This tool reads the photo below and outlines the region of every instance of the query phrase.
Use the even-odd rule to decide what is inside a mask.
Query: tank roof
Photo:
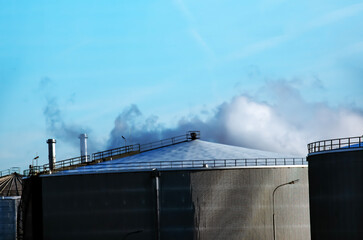
[[[278,164],[277,160],[285,159],[285,164],[280,162],[281,165],[286,165],[286,158],[291,159],[298,159],[303,164],[304,159],[295,156],[278,153],[240,147],[198,140],[183,142],[178,144],[152,150],[114,160],[103,162],[97,164],[79,167],[70,170],[66,170],[56,173],[61,175],[68,174],[77,174],[98,172],[117,171],[139,168],[156,168],[160,165],[160,168],[179,168],[197,166],[202,166],[206,164],[220,164],[225,167],[228,165],[235,166],[246,166],[249,161],[254,162],[254,165],[262,165],[274,165]]]

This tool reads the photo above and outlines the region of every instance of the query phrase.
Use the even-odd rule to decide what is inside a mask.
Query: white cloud
[[[324,139],[362,135],[363,129],[363,113],[348,107],[333,108],[324,103],[309,103],[302,98],[298,90],[285,81],[267,83],[266,89],[277,99],[273,104],[260,101],[251,97],[243,96],[234,97],[230,102],[224,103],[216,107],[215,114],[206,120],[202,120],[197,116],[180,118],[177,128],[165,128],[157,122],[157,118],[153,117],[153,121],[147,120],[143,123],[135,120],[135,113],[131,119],[127,118],[128,109],[117,118],[117,124],[113,130],[109,143],[117,142],[112,136],[119,136],[129,127],[133,128],[134,140],[141,143],[182,134],[189,130],[201,130],[202,139],[228,144],[303,156],[307,153],[306,145],[310,142]],[[129,109],[139,113],[138,109],[134,106]],[[141,116],[140,112],[137,117]],[[118,128],[123,125],[122,129]]]

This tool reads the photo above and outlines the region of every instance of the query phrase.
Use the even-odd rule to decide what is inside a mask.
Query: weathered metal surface
[[[199,239],[203,240],[212,239],[273,239],[272,218],[272,193],[275,187],[281,184],[296,179],[301,179],[297,184],[284,186],[278,190],[275,195],[276,233],[276,239],[303,240],[310,239],[309,216],[309,203],[307,169],[306,167],[278,167],[274,168],[239,169],[226,171],[202,171],[194,173],[191,178],[193,200],[195,207],[196,228],[198,232]]]
[[[346,151],[332,152],[325,152],[320,154],[308,155],[309,169],[310,214],[311,216],[311,236],[312,240],[363,239],[363,227],[362,229],[363,216],[363,150],[355,150],[347,149]]]

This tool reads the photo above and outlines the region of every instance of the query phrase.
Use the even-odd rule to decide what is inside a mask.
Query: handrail
[[[83,163],[87,164],[91,164],[99,162],[99,160],[105,161],[112,160],[113,157],[120,157],[120,155],[126,155],[134,153],[138,153],[147,151],[176,144],[189,141],[200,138],[200,131],[189,131],[184,135],[178,136],[153,142],[140,145],[140,144],[129,145],[111,149],[104,151],[93,153],[91,160],[89,155],[72,158],[60,161],[57,161],[54,166],[51,170],[49,164],[45,164],[40,166],[31,166],[31,168],[24,170],[23,175],[28,176],[33,175],[41,173],[45,173],[56,170],[63,170],[67,168],[76,167]]]
[[[97,152],[92,154],[92,161],[94,161],[100,159],[109,158],[113,156],[124,154],[131,153],[131,152],[140,151],[140,144],[135,144],[133,145],[123,146],[118,148],[110,149],[105,151]]]
[[[52,170],[58,170],[67,168],[83,163],[85,163],[87,159],[91,159],[89,155],[86,156],[81,156],[64,160],[56,162],[53,169],[50,169],[50,168],[49,164],[46,164],[38,166],[32,166],[28,169],[26,171],[25,169],[23,173],[25,176],[34,175],[36,174],[48,172]]]
[[[113,163],[113,172],[114,171],[125,170],[135,170],[160,169],[200,168],[230,168],[237,167],[260,166],[277,166],[300,165],[308,165],[306,158],[247,158],[245,159],[222,159],[200,160],[185,160],[175,161],[135,162],[125,162]],[[91,171],[103,171],[101,167],[101,169],[91,169]],[[112,171],[112,170],[108,169],[107,171]],[[69,174],[66,171],[65,174]]]
[[[20,174],[21,172],[20,168],[18,167],[12,167],[12,168],[0,171],[0,177],[2,177],[10,175],[15,172],[16,173]]]
[[[362,148],[363,146],[363,136],[358,136],[360,137],[355,137],[341,138],[325,140],[314,142],[307,145],[309,155],[311,153],[313,153],[341,149]]]
[[[151,150],[176,144],[189,141],[200,138],[200,131],[190,131],[183,135],[182,135],[166,139],[164,139],[159,141],[155,141],[150,143],[142,144],[140,146],[140,152],[143,152]],[[194,137],[192,139],[192,134],[195,133]]]

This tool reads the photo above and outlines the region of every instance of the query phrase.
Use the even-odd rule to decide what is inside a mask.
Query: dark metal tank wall
[[[101,174],[54,177],[43,177],[43,233],[44,239],[54,240],[58,239],[77,240],[85,239],[90,240],[95,239],[119,240],[128,235],[130,235],[129,239],[135,239],[131,236],[137,234],[137,239],[155,239],[155,187],[151,172],[141,173]]]
[[[311,234],[312,240],[357,239],[363,239],[363,230],[362,226],[363,222],[363,150],[328,152],[308,156],[309,166],[309,182],[310,204],[311,226]]]
[[[143,240],[151,239],[160,240],[196,239],[200,240],[229,239],[273,239],[272,222],[272,193],[275,187],[283,183],[296,179],[300,179],[299,183],[282,187],[276,192],[275,199],[276,225],[277,239],[302,240],[310,239],[307,167],[272,167],[270,168],[258,168],[187,170],[152,172],[133,172],[64,176],[49,176],[40,178],[42,182],[42,211],[33,214],[41,214],[43,225],[38,227],[43,233],[42,237],[47,240],[62,239],[112,239]]]

